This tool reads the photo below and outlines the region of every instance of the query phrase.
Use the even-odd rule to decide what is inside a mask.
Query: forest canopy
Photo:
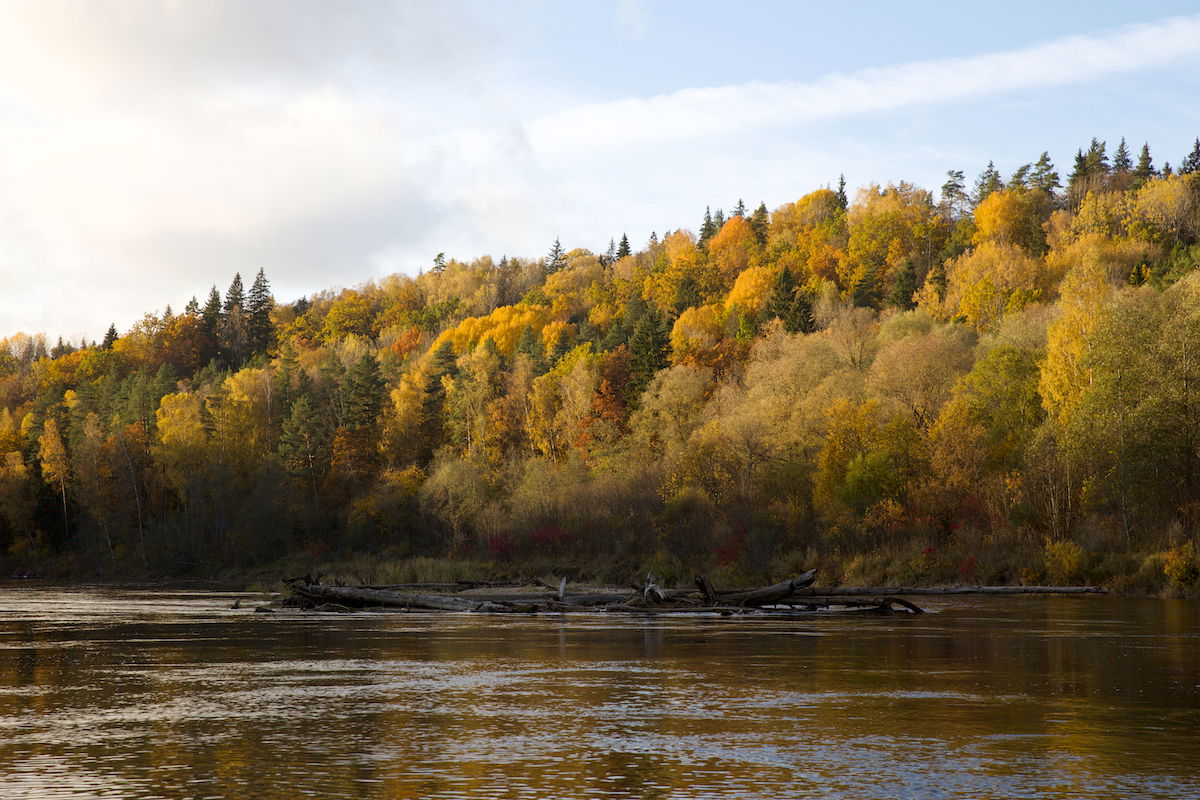
[[[290,554],[318,561],[365,554],[483,559],[510,565],[550,563],[604,577],[651,566],[668,577],[705,564],[760,576],[820,564],[835,577],[902,580],[1115,580],[1150,588],[1195,585],[1200,568],[1200,139],[1176,169],[1155,167],[1147,145],[1135,163],[1123,139],[1111,160],[1105,143],[1092,140],[1063,179],[1046,153],[1004,177],[989,163],[972,186],[954,169],[938,193],[907,183],[818,189],[775,209],[706,210],[697,231],[664,231],[637,248],[622,234],[599,253],[554,242],[543,258],[434,259],[428,269],[280,304],[261,270],[246,289],[240,275],[225,289],[79,346],[22,333],[0,340],[0,561],[15,571],[45,565],[97,574],[196,572],[260,565]]]

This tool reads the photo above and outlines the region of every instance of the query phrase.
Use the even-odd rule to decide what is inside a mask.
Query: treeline
[[[290,554],[323,561],[364,553],[383,556],[431,555],[572,566],[601,575],[650,566],[669,578],[699,564],[764,575],[819,564],[834,576],[860,580],[1106,580],[1146,588],[1195,585],[1200,569],[1200,276],[1200,139],[1177,168],[1093,140],[1063,181],[1047,153],[1004,178],[990,163],[972,184],[952,170],[937,195],[911,184],[820,189],[775,209],[706,210],[698,232],[668,231],[635,250],[623,235],[602,253],[553,245],[545,258],[435,259],[428,270],[279,305],[261,271],[247,293],[240,279],[178,313],[149,314],[129,331],[80,347],[18,333],[0,346],[0,550],[10,571],[50,564],[90,571],[202,571],[259,564]]]

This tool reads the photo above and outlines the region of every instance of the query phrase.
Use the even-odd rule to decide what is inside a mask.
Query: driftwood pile
[[[283,602],[288,607],[326,611],[377,610],[515,613],[607,612],[629,614],[697,614],[742,615],[785,614],[830,610],[876,613],[923,613],[923,609],[893,594],[868,591],[852,594],[812,589],[817,570],[810,570],[791,579],[770,586],[747,589],[719,590],[704,576],[695,576],[695,588],[668,589],[658,586],[649,574],[644,583],[631,585],[631,590],[568,592],[565,577],[556,590],[539,581],[515,586],[511,584],[411,584],[384,586],[357,586],[327,585],[309,575],[285,580],[293,594]],[[541,591],[519,591],[530,586],[541,587]]]

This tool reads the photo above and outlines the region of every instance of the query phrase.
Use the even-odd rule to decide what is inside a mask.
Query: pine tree
[[[704,217],[700,228],[699,243],[702,246],[708,242],[716,232],[715,225],[711,213],[710,207],[706,206]]]
[[[526,325],[517,341],[515,348],[515,354],[529,357],[534,372],[539,374],[545,371],[545,354],[541,339],[531,325]]]
[[[118,338],[118,333],[115,324],[110,324],[108,331],[106,333],[100,348],[104,350],[111,350],[115,342]]]
[[[616,255],[618,259],[626,257],[631,255],[631,249],[627,235],[623,233]],[[652,232],[651,237],[651,241],[656,243],[656,237]]]
[[[422,403],[422,419],[421,426],[423,443],[420,460],[427,461],[442,438],[446,396],[444,377],[449,377],[452,381],[457,375],[457,359],[450,341],[446,340],[434,352],[431,359],[429,372],[426,381]]]
[[[350,430],[355,431],[377,427],[378,417],[382,407],[385,383],[380,374],[379,363],[373,355],[367,353],[362,355],[348,371],[346,376],[344,425]]]
[[[200,313],[200,307],[197,299],[194,295],[188,302],[185,307],[184,313],[189,316],[198,317]]]
[[[236,273],[226,294],[222,311],[227,317],[235,307],[245,309],[245,301],[243,283],[239,273]]]
[[[438,252],[433,259],[433,265],[431,271],[435,274],[442,274],[445,269],[445,254],[442,252]]]
[[[311,397],[307,394],[302,394],[293,403],[287,419],[283,422],[278,450],[285,470],[290,474],[305,481],[310,488],[314,504],[318,499],[318,483],[328,469],[330,457],[329,432]]]
[[[560,330],[553,346],[550,351],[547,362],[551,367],[571,351],[571,346],[570,335],[566,329]]]
[[[1000,173],[995,167],[993,161],[989,160],[987,166],[977,179],[974,187],[973,200],[976,205],[980,204],[985,198],[996,191],[1003,189],[1003,182]]]
[[[1200,136],[1195,141],[1193,149],[1190,152],[1182,161],[1178,171],[1179,175],[1186,175],[1200,172]]]
[[[701,306],[702,299],[699,288],[693,275],[689,272],[683,275],[676,289],[673,306],[676,313],[680,314],[688,308]]]
[[[247,359],[249,346],[244,291],[240,273],[236,273],[226,294],[222,316],[218,326],[217,336],[221,352],[227,363],[235,369],[240,368]]]
[[[1033,168],[1032,164],[1027,163],[1018,167],[1010,178],[1007,185],[1009,189],[1023,191],[1029,188],[1030,175]]]
[[[749,223],[752,232],[760,245],[765,245],[767,241],[769,230],[769,216],[765,202],[760,202],[760,204],[750,218]]]
[[[965,191],[965,179],[963,170],[947,170],[947,179],[941,188],[941,202],[944,216],[950,220],[959,219],[970,207],[970,198]]]
[[[1089,176],[1096,176],[1098,175],[1107,176],[1111,170],[1106,153],[1106,142],[1092,138],[1089,148],[1085,156]]]
[[[1138,161],[1132,172],[1134,189],[1139,188],[1156,175],[1155,172],[1148,143],[1144,143],[1139,155]]]
[[[1128,149],[1125,138],[1122,137],[1113,158],[1112,167],[1113,172],[1120,173],[1126,173],[1130,171],[1133,165]]]
[[[777,275],[773,287],[772,292],[765,307],[765,314],[768,319],[777,319],[785,320],[789,314],[793,304],[798,284],[796,277],[788,267],[784,266]]]
[[[1034,165],[1030,178],[1030,188],[1040,190],[1052,197],[1061,186],[1059,175],[1050,158],[1048,152],[1044,151]]]
[[[516,295],[517,288],[516,281],[516,264],[506,256],[502,256],[497,269],[496,278],[496,306],[505,306],[513,304],[519,299]]]
[[[888,298],[889,304],[902,310],[908,310],[915,307],[914,295],[921,286],[913,263],[910,259],[904,263],[893,279],[893,286]]]
[[[265,353],[270,347],[273,330],[270,315],[274,308],[274,302],[264,270],[260,269],[257,274],[247,297],[247,335],[249,351],[254,354]]]
[[[654,311],[647,311],[638,321],[629,340],[630,361],[629,370],[630,374],[629,399],[638,398],[657,372],[668,365],[668,358],[670,350],[670,340],[665,321]]]
[[[557,236],[546,258],[545,263],[545,274],[552,274],[562,269],[566,264],[565,254],[560,244],[560,240]]]
[[[604,254],[600,259],[601,265],[608,266],[615,262],[617,258],[617,246],[614,238],[610,238],[610,241]]]

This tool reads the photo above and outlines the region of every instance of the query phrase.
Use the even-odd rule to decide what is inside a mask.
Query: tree
[[[619,259],[631,255],[631,250],[627,235],[623,233],[621,240],[616,253],[616,257]]]
[[[717,233],[718,229],[715,224],[711,212],[710,207],[706,205],[706,208],[703,221],[701,225],[698,240],[698,244],[702,247]]]
[[[566,264],[565,254],[560,244],[560,240],[557,236],[545,260],[545,271],[547,275],[552,274],[562,269]]]
[[[987,166],[977,179],[975,184],[972,199],[977,206],[992,193],[1005,187],[999,171],[995,167],[993,162],[989,160]]]
[[[838,187],[836,193],[837,204],[841,209],[846,210],[849,204],[846,188],[846,182],[844,174],[840,174],[839,177]]]
[[[1133,165],[1129,151],[1124,137],[1122,137],[1113,158],[1112,167],[1113,172],[1120,173],[1127,173],[1132,169]]]
[[[1137,163],[1132,173],[1133,179],[1132,187],[1138,189],[1156,175],[1148,143],[1144,143],[1139,155]]]
[[[637,323],[629,342],[630,359],[629,366],[630,380],[628,394],[631,406],[635,405],[642,392],[656,373],[669,364],[668,357],[670,350],[670,334],[663,319],[655,312],[647,311]]]
[[[271,345],[272,332],[271,313],[274,308],[274,300],[271,295],[269,285],[264,271],[260,269],[257,274],[247,297],[247,332],[248,348],[251,353],[265,353]]]
[[[101,349],[106,350],[111,350],[118,337],[118,333],[115,324],[110,324],[110,327],[106,333],[101,345]]]
[[[809,333],[815,329],[811,303],[807,293],[800,289],[793,273],[786,266],[777,274],[771,295],[764,310],[767,319],[777,318],[782,321],[786,330],[792,333],[800,332]]]
[[[1048,152],[1044,151],[1034,165],[1030,177],[1029,184],[1030,188],[1041,190],[1048,196],[1053,198],[1057,189],[1061,187],[1059,175],[1050,158]]]
[[[737,203],[732,212],[731,216],[742,217],[746,217],[746,207],[743,200],[739,198]]]
[[[1189,153],[1182,161],[1178,170],[1178,175],[1185,175],[1200,172],[1200,137],[1196,137],[1193,149]]]
[[[305,480],[310,487],[314,504],[318,498],[318,484],[328,468],[329,458],[328,432],[314,403],[308,395],[301,395],[293,404],[288,418],[284,421],[279,446],[279,452],[286,470],[295,477]]]
[[[69,523],[67,507],[67,484],[70,474],[69,458],[55,419],[51,417],[45,420],[42,432],[38,439],[38,455],[43,481],[50,485],[58,487],[62,500],[64,531],[69,538]]]
[[[446,265],[445,260],[445,254],[442,252],[438,252],[435,256],[433,260],[432,272],[437,275],[444,273]]]
[[[963,170],[948,170],[947,179],[941,188],[941,205],[943,213],[947,220],[956,220],[969,210],[971,199],[965,191],[965,182]]]
[[[244,363],[248,355],[249,349],[244,291],[240,273],[236,273],[226,294],[217,331],[217,336],[222,354],[229,365],[236,369]]]
[[[760,202],[760,204],[751,216],[749,220],[751,229],[756,239],[761,246],[767,243],[769,228],[769,217],[765,202]]]

